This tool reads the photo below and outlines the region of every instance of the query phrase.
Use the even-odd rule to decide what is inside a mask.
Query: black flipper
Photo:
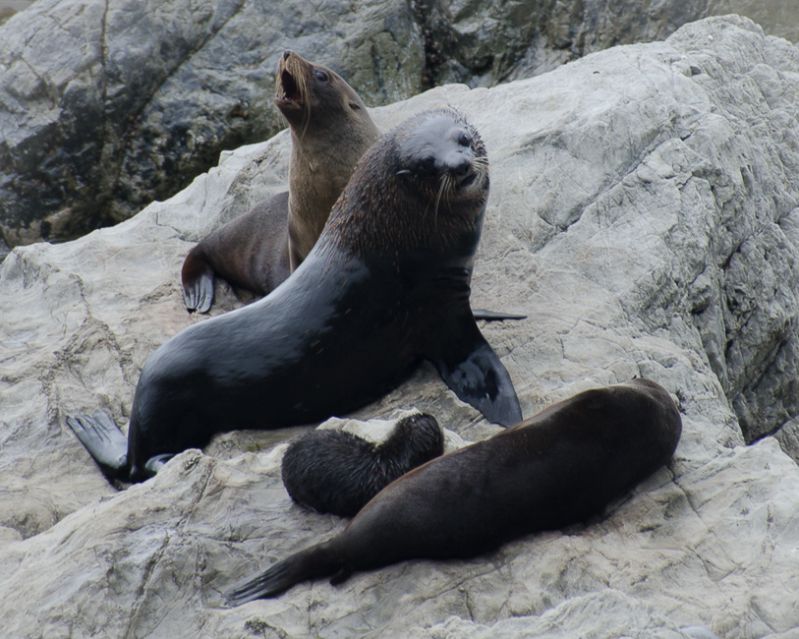
[[[335,559],[335,554],[330,549],[328,542],[303,550],[277,563],[260,575],[248,581],[225,594],[226,604],[230,607],[238,606],[257,599],[272,597],[280,594],[297,584],[305,581],[322,577],[343,571],[339,561]]]
[[[523,419],[518,399],[509,374],[480,332],[473,317],[464,315],[458,322],[450,322],[439,336],[439,343],[432,346],[432,352],[427,355],[430,360],[436,367],[443,380],[460,399],[470,404],[482,413],[489,421],[505,426],[515,425]]]
[[[214,301],[214,273],[211,266],[204,260],[199,245],[190,251],[183,263],[181,275],[185,307],[190,312],[208,313]]]
[[[476,320],[491,321],[520,320],[526,319],[528,315],[515,314],[489,310],[485,309],[472,309],[473,316]]]
[[[114,422],[109,415],[102,411],[96,411],[92,416],[86,415],[70,416],[66,417],[66,423],[93,458],[109,481],[121,479],[127,479],[127,437]]]

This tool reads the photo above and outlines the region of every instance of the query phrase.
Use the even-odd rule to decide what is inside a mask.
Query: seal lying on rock
[[[681,417],[669,394],[653,381],[638,379],[630,383],[586,391],[548,408],[515,427],[490,438],[435,459],[407,473],[378,493],[338,536],[292,555],[227,595],[228,605],[239,605],[257,598],[274,596],[303,581],[334,575],[331,583],[339,583],[356,571],[367,571],[414,558],[468,558],[493,549],[507,541],[535,531],[554,529],[588,519],[671,459],[681,433]]]
[[[414,414],[399,420],[389,436],[382,444],[376,445],[346,431],[324,429],[311,431],[291,443],[283,456],[281,472],[284,486],[294,501],[322,513],[330,513],[345,517],[352,517],[373,497],[388,484],[415,467],[444,453],[444,436],[438,423],[432,416],[425,414]]]
[[[354,410],[382,396],[406,377],[423,358],[433,362],[448,387],[494,422],[508,426],[521,420],[521,410],[509,375],[476,326],[469,304],[471,273],[484,215],[489,183],[485,148],[478,134],[458,112],[448,109],[421,113],[382,137],[362,158],[314,248],[294,274],[267,297],[248,306],[187,327],[155,351],[146,362],[135,390],[127,439],[108,417],[72,416],[66,421],[108,477],[139,481],[154,473],[165,458],[191,447],[203,447],[215,433],[241,428],[269,428],[310,423]]]
[[[181,273],[186,308],[191,311],[207,312],[213,304],[215,275],[235,286],[262,295],[269,293],[296,269],[310,251],[320,234],[332,207],[347,183],[358,160],[380,134],[361,99],[345,80],[329,68],[306,60],[295,52],[287,51],[281,55],[277,68],[275,103],[290,126],[292,149],[289,171],[289,190],[255,206],[251,211],[232,220],[207,236],[190,251],[184,262]]]

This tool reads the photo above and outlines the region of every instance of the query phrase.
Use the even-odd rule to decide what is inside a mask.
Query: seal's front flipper
[[[473,309],[472,312],[473,316],[476,320],[491,321],[519,320],[526,319],[526,315],[507,313],[496,311],[492,311],[484,309]]]
[[[110,417],[104,411],[98,411],[92,416],[86,415],[70,416],[66,417],[66,423],[90,454],[109,480],[126,479],[127,472],[127,438]]]
[[[214,273],[211,267],[202,255],[200,244],[191,250],[184,261],[181,274],[185,307],[191,312],[195,310],[200,313],[208,313],[214,301]]]
[[[427,356],[436,367],[445,383],[464,401],[478,409],[489,421],[505,426],[513,425],[521,421],[522,417],[518,399],[509,374],[497,356],[482,336],[472,317],[464,317],[457,326],[446,327],[446,341],[432,346],[433,352]]]

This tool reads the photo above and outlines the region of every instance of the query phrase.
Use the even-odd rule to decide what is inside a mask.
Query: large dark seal
[[[509,426],[521,420],[519,403],[507,371],[479,331],[469,306],[471,272],[484,216],[489,183],[485,147],[476,131],[454,110],[421,113],[381,138],[362,158],[314,248],[294,274],[268,296],[248,306],[189,326],[155,351],[144,365],[134,396],[127,440],[110,419],[81,416],[66,421],[108,476],[138,481],[150,475],[164,458],[191,447],[204,446],[215,433],[240,428],[271,428],[316,422],[333,415],[347,413],[378,398],[404,380],[423,358],[433,363],[450,389],[493,422]]]
[[[306,60],[296,53],[287,50],[280,58],[276,75],[275,103],[291,127],[292,151],[289,172],[289,190],[263,202],[211,233],[190,251],[184,262],[181,274],[186,308],[191,311],[207,312],[213,304],[215,275],[235,286],[259,295],[267,294],[288,277],[308,254],[319,236],[333,205],[345,187],[358,160],[380,134],[361,99],[345,80],[329,68]]]
[[[654,382],[639,379],[627,384],[586,391],[546,409],[512,429],[424,464],[387,486],[361,510],[344,531],[332,539],[292,555],[227,595],[229,605],[238,605],[257,598],[277,595],[299,582],[334,575],[333,584],[345,580],[352,572],[370,570],[413,558],[467,558],[489,551],[506,541],[536,531],[558,528],[588,519],[671,459],[681,433],[681,417],[669,394]]]
[[[377,446],[351,433],[339,430],[313,430],[292,442],[283,456],[281,474],[284,485],[294,501],[322,513],[330,513],[345,517],[352,517],[373,497],[387,485],[410,470],[444,453],[443,433],[435,418],[426,414],[414,414],[399,420],[386,440]]]

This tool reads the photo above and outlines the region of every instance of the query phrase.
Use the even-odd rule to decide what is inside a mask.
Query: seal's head
[[[411,127],[399,129],[397,137],[398,149],[398,169],[396,173],[405,187],[415,191],[427,199],[434,195],[436,215],[442,204],[451,209],[454,205],[484,204],[488,193],[488,162],[485,147],[478,133],[459,112],[453,109],[443,109],[420,114],[418,123]]]
[[[364,104],[358,95],[343,78],[328,67],[308,61],[294,51],[284,51],[279,58],[275,82],[275,103],[294,131],[304,134],[340,121],[344,118],[355,120],[366,120],[372,126]]]
[[[339,227],[339,233],[361,246],[393,251],[402,250],[417,253],[432,249],[438,254],[449,252],[454,248],[461,258],[474,253],[478,241],[489,188],[488,162],[485,147],[476,129],[455,109],[445,108],[420,113],[386,134],[363,156],[348,185],[331,213],[331,230]],[[349,211],[346,222],[337,210]]]

